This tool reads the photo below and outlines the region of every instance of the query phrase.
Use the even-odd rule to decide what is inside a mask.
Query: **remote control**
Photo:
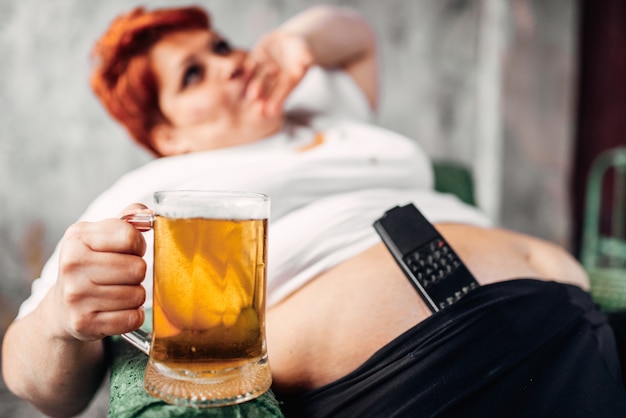
[[[405,274],[432,311],[437,312],[451,305],[479,286],[479,284],[454,251],[433,226],[419,211],[413,204],[400,207],[396,206],[388,211],[374,223],[374,227],[389,250]]]

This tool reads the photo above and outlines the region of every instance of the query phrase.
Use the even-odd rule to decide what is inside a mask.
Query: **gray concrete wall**
[[[576,8],[573,0],[494,0],[442,0],[339,0],[330,2],[355,7],[371,21],[380,39],[383,93],[380,124],[420,141],[435,158],[458,160],[479,171],[486,161],[503,169],[497,178],[481,177],[484,189],[497,199],[499,221],[512,228],[566,244],[568,231],[566,184],[570,160],[572,89]],[[5,323],[15,312],[16,305],[28,294],[28,287],[68,225],[78,217],[92,199],[125,172],[147,161],[149,157],[130,142],[124,131],[108,118],[88,88],[89,54],[92,45],[114,16],[138,3],[153,7],[178,3],[170,1],[1,0],[0,5],[0,300]],[[248,46],[260,34],[315,1],[297,0],[197,0],[213,11],[216,26],[238,44]],[[485,146],[479,134],[490,131],[496,146]],[[485,12],[489,4],[500,7],[495,15]],[[481,92],[496,93],[495,100],[487,101]]]
[[[568,247],[570,243],[571,222],[570,207],[570,174],[573,164],[577,68],[578,5],[575,1],[512,0],[510,5],[502,79],[501,96],[502,140],[503,146],[502,163],[504,168],[502,178],[501,223],[507,227],[551,240]]]

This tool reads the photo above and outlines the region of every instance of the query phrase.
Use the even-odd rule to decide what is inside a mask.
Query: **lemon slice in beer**
[[[200,331],[218,327],[231,327],[239,321],[249,322],[239,317],[242,311],[252,307],[257,265],[253,249],[251,257],[247,248],[258,241],[254,235],[257,229],[246,225],[254,221],[238,221],[199,219],[168,219],[160,218],[155,229],[155,239],[158,243],[155,247],[155,301],[170,324],[180,330],[191,330]]]

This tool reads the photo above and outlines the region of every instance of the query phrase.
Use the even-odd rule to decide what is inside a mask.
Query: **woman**
[[[326,6],[306,10],[260,40],[251,52],[232,48],[197,7],[147,12],[140,8],[117,19],[95,48],[99,61],[91,83],[105,106],[137,142],[160,158],[126,176],[94,202],[79,222],[70,227],[6,335],[3,354],[3,371],[8,387],[48,414],[61,415],[76,413],[86,406],[105,373],[103,337],[135,330],[143,322],[144,278],[151,275],[151,254],[142,235],[119,218],[120,213],[136,212],[144,206],[122,207],[131,202],[149,203],[155,189],[194,188],[243,189],[268,193],[272,197],[267,322],[267,340],[275,392],[286,400],[285,409],[297,416],[391,416],[413,410],[416,402],[426,416],[453,404],[421,402],[432,386],[421,377],[423,362],[417,363],[405,389],[387,361],[397,355],[405,340],[419,340],[426,329],[441,330],[444,323],[465,327],[477,321],[461,321],[465,311],[432,315],[372,229],[372,222],[393,206],[413,201],[432,221],[482,285],[523,277],[570,284],[543,288],[537,280],[516,282],[513,287],[485,286],[466,297],[468,303],[480,303],[481,309],[495,305],[505,313],[507,308],[493,301],[530,299],[530,303],[548,292],[546,307],[586,298],[587,279],[581,267],[560,248],[533,238],[492,227],[481,214],[451,198],[433,193],[429,161],[413,142],[368,124],[378,105],[378,76],[375,37],[366,23],[352,11]],[[523,304],[509,316],[535,319]],[[605,323],[601,323],[602,338],[615,345]],[[377,368],[384,371],[382,380],[369,380]],[[485,338],[485,344],[498,348],[500,341]],[[437,373],[448,374],[446,359]],[[458,399],[443,387],[444,398]],[[465,335],[471,340],[476,330],[470,327]]]

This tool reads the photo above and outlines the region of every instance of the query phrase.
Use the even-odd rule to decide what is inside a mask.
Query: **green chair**
[[[438,160],[433,163],[435,186],[435,190],[445,193],[450,193],[457,196],[461,200],[469,205],[476,206],[474,187],[474,181],[470,169],[462,163],[451,161]]]
[[[588,273],[590,278],[592,299],[605,311],[613,311],[626,309],[626,176],[626,147],[619,147],[605,151],[596,158],[592,165],[588,179],[581,252],[581,261]],[[602,230],[600,225],[602,198],[605,193],[612,193],[612,206],[610,210],[610,226],[608,231]],[[613,182],[612,192],[603,187],[604,182],[612,176]]]

